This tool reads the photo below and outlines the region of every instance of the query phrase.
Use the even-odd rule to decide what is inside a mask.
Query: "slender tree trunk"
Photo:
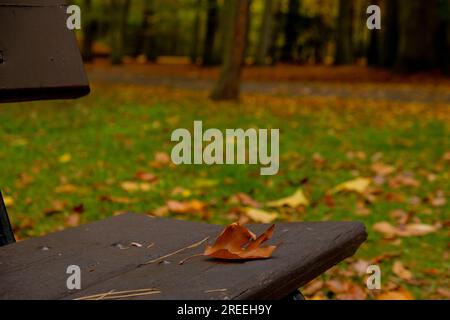
[[[300,0],[289,0],[288,11],[286,18],[286,22],[284,28],[284,37],[285,41],[282,49],[281,56],[281,60],[284,62],[292,62],[294,59],[294,49],[296,45],[298,37],[298,27],[300,3]]]
[[[81,53],[84,61],[92,61],[93,55],[92,49],[95,36],[96,28],[96,22],[93,16],[92,0],[84,0],[83,4],[83,8],[85,13],[83,17],[84,17],[83,37]]]
[[[202,0],[196,0],[195,13],[194,23],[193,28],[192,42],[191,51],[190,57],[191,63],[196,64],[198,59],[200,32],[200,12]]]
[[[205,66],[210,66],[214,64],[214,47],[215,39],[218,23],[218,16],[219,14],[218,9],[218,5],[217,0],[207,0],[207,10],[206,29],[206,33],[204,41],[203,56],[203,60],[202,64]]]
[[[275,65],[278,61],[279,57],[278,58],[278,53],[279,49],[278,44],[279,37],[282,33],[283,30],[282,21],[283,14],[281,8],[282,1],[280,0],[274,0],[276,1],[275,8],[275,13],[274,17],[275,17],[273,24],[273,31],[271,37],[270,45],[269,50],[269,54],[271,61],[271,65]]]
[[[435,35],[437,30],[437,0],[431,0],[423,1],[421,0],[399,1],[400,23],[400,27],[399,32],[400,36],[398,56],[396,66],[398,71],[405,72],[421,70],[435,67],[437,63],[436,45],[436,39]]]
[[[353,22],[353,0],[339,0],[339,10],[337,22],[336,48],[334,65],[341,65],[350,64],[353,62],[352,45],[352,36],[353,30],[352,26]]]
[[[399,23],[398,0],[384,0],[386,14],[385,14],[383,30],[382,45],[382,55],[381,62],[383,66],[389,68],[394,66],[396,61],[398,52],[399,30]]]
[[[381,52],[381,30],[375,29],[371,30],[369,30],[369,44],[367,48],[367,60],[369,65],[372,66],[381,66],[381,59],[382,61]],[[372,4],[375,5],[380,5],[380,4],[379,0],[372,0]]]
[[[244,59],[244,53],[245,49],[247,21],[249,14],[250,0],[227,0],[225,4],[225,10],[227,10],[227,16],[230,22],[226,41],[223,59],[223,63],[220,76],[212,93],[211,98],[214,100],[235,100],[239,98],[240,88],[240,80]]]
[[[265,65],[267,61],[268,51],[270,46],[270,42],[272,38],[272,34],[273,28],[272,30],[273,20],[273,0],[265,0],[264,5],[264,10],[260,32],[256,55],[255,58],[255,63],[258,65]]]
[[[111,26],[110,24],[111,34],[111,64],[121,64],[123,58],[125,54],[125,40],[129,10],[130,10],[131,0],[111,0],[110,6]]]

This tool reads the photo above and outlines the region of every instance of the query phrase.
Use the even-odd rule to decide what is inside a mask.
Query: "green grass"
[[[41,235],[63,228],[65,219],[71,212],[72,207],[82,204],[86,207],[81,219],[83,223],[108,217],[117,212],[130,211],[147,213],[163,205],[169,199],[181,199],[170,194],[175,187],[182,187],[192,191],[191,197],[209,203],[209,222],[225,224],[231,222],[227,213],[234,205],[226,200],[238,192],[246,192],[261,203],[290,195],[307,179],[302,187],[313,204],[304,210],[290,212],[281,216],[288,221],[359,220],[366,224],[370,237],[357,254],[358,258],[370,259],[389,252],[402,252],[401,260],[413,273],[416,279],[423,279],[426,284],[419,286],[397,281],[417,298],[432,298],[436,287],[448,287],[450,263],[443,256],[448,250],[448,228],[427,236],[405,238],[398,244],[384,240],[380,234],[372,231],[371,226],[378,221],[396,222],[388,215],[391,210],[402,209],[411,212],[424,223],[432,224],[449,220],[449,201],[442,207],[432,207],[423,199],[441,189],[447,197],[450,191],[449,164],[441,158],[450,150],[448,106],[403,105],[399,103],[302,99],[256,96],[247,97],[240,103],[214,104],[206,99],[206,94],[153,88],[97,86],[90,97],[68,102],[42,102],[0,106],[0,137],[1,187],[5,195],[15,200],[8,209],[17,234],[21,238]],[[158,151],[169,153],[174,144],[170,142],[170,133],[176,128],[192,128],[194,120],[202,120],[204,128],[280,128],[281,167],[278,175],[271,177],[259,176],[259,166],[164,166],[155,169],[149,165]],[[374,176],[370,169],[373,156],[381,153],[383,163],[395,166],[398,172],[411,171],[421,186],[394,189],[384,184],[376,201],[366,205],[371,213],[367,216],[356,216],[356,204],[362,197],[355,194],[339,194],[334,197],[335,206],[331,208],[323,201],[325,193],[341,182],[360,176]],[[137,171],[153,172],[160,180],[149,192],[128,193],[120,187],[120,182],[132,180]],[[64,212],[50,215],[44,213],[56,200],[68,202]],[[124,204],[102,201],[101,196],[127,197],[137,202]],[[391,261],[382,262],[383,282],[391,278]],[[57,193],[54,189],[63,184],[76,185],[74,193]],[[317,167],[311,157],[318,152],[327,162],[322,168]],[[362,151],[366,157],[350,160],[347,153]],[[195,187],[203,179],[213,180],[216,186]],[[434,277],[425,274],[424,269],[440,269],[441,275]],[[387,201],[385,196],[390,193],[401,196],[403,200]],[[72,160],[62,164],[58,158],[69,153]],[[201,220],[200,215],[186,214],[180,218]],[[416,196],[423,200],[418,204],[411,204],[409,199]],[[426,177],[432,172],[436,179],[431,182]]]

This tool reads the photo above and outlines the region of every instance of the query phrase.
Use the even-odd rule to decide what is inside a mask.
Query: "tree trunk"
[[[130,8],[131,0],[111,0],[110,5],[110,15],[111,19],[110,23],[111,37],[111,64],[121,64],[125,53],[125,38],[127,26],[128,15]]]
[[[382,40],[381,35],[381,30],[375,29],[371,30],[369,30],[369,44],[367,48],[367,57],[368,65],[373,66],[381,66],[382,64],[381,44]],[[380,1],[378,0],[372,0],[371,4],[380,6]]]
[[[196,64],[198,59],[199,40],[200,38],[200,12],[201,4],[202,0],[196,0],[195,11],[195,15],[193,29],[192,42],[190,58],[192,64]]]
[[[353,27],[352,29],[353,19],[353,0],[339,0],[339,11],[337,21],[336,48],[334,65],[341,65],[350,64],[353,62],[352,45],[352,35]]]
[[[240,80],[244,59],[244,53],[245,49],[247,21],[249,13],[250,0],[227,0],[225,4],[225,10],[227,10],[227,16],[230,23],[227,29],[227,37],[224,50],[223,63],[220,76],[218,80],[211,96],[212,100],[236,100],[239,98],[240,90]]]
[[[255,58],[255,64],[260,65],[265,65],[267,61],[268,52],[270,44],[272,37],[273,11],[273,0],[265,0],[264,10],[260,32],[256,55]]]
[[[437,49],[439,62],[439,66],[443,69],[446,74],[450,74],[450,19],[450,2],[447,0],[438,0],[439,21],[439,25],[436,39],[437,43]]]
[[[204,41],[203,56],[203,60],[202,64],[205,66],[210,66],[214,64],[214,47],[215,39],[218,23],[218,5],[217,0],[207,0],[207,10],[206,29],[206,33]]]
[[[398,4],[398,0],[385,0],[385,13],[382,43],[382,55],[381,62],[383,66],[389,68],[394,66],[397,58],[398,49],[399,31],[399,19]]]
[[[288,11],[286,18],[286,22],[284,28],[284,39],[285,41],[282,49],[281,56],[281,60],[284,62],[292,62],[294,59],[294,49],[296,45],[298,37],[298,24],[299,18],[300,0],[289,0]]]
[[[96,22],[93,16],[92,0],[84,0],[83,5],[83,9],[85,13],[84,17],[83,38],[81,52],[84,61],[92,61],[93,55],[92,48],[95,36],[96,28]]]
[[[398,71],[405,72],[411,72],[435,67],[437,65],[436,60],[437,55],[436,50],[436,36],[438,15],[437,14],[437,0],[431,0],[425,1],[419,0],[399,1],[400,23],[399,33],[400,37],[398,55],[396,67]]]

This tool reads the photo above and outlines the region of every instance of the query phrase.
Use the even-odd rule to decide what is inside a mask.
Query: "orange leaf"
[[[227,227],[219,236],[213,246],[207,246],[203,255],[221,259],[239,260],[262,259],[269,258],[277,247],[275,246],[262,246],[260,245],[272,237],[275,225],[272,226],[257,238],[252,232],[245,227],[235,223]]]

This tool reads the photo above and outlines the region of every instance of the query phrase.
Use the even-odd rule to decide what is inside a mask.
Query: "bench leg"
[[[1,192],[0,190],[0,247],[6,245],[10,244],[15,242],[14,234],[12,230],[8,215],[6,209]]]
[[[302,294],[299,290],[297,290],[295,291],[284,299],[284,300],[289,301],[297,301],[306,300]]]

